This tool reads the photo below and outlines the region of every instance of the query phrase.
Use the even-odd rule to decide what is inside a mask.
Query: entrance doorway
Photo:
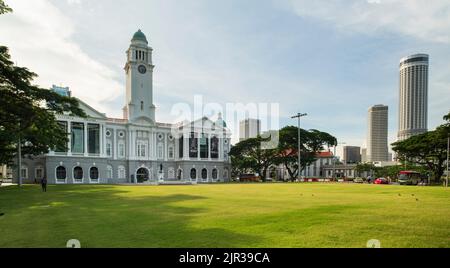
[[[138,183],[143,183],[148,181],[149,179],[149,173],[148,169],[144,168],[141,168],[137,170],[136,177]]]

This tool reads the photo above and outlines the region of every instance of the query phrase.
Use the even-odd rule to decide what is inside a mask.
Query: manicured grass
[[[365,247],[368,239],[379,239],[383,247],[450,247],[450,190],[439,187],[422,187],[371,185],[329,184],[220,184],[215,185],[181,186],[87,186],[76,185],[50,186],[47,193],[41,193],[39,186],[26,186],[20,190],[16,186],[0,188],[0,220],[0,247],[65,247],[66,241],[74,238],[80,240],[82,247]]]

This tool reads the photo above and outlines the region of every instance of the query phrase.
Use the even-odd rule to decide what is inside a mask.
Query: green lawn
[[[0,188],[0,220],[0,247],[65,247],[66,241],[74,238],[80,240],[82,247],[365,247],[368,239],[379,239],[383,247],[450,247],[450,190],[439,187],[420,187],[373,185],[327,184],[219,184],[215,185],[181,186],[86,186],[77,185],[49,186],[48,193],[41,193],[39,186],[26,186],[20,191],[17,186]]]

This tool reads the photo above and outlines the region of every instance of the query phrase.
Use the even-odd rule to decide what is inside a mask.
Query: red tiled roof
[[[333,156],[332,152],[328,151],[324,151],[316,153],[316,157],[320,158],[324,158],[333,157]],[[283,153],[283,155],[295,155],[297,154],[297,150],[293,149],[286,149]]]

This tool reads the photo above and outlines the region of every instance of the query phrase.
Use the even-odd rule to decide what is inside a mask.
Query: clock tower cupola
[[[128,119],[131,122],[144,122],[155,123],[155,107],[153,103],[153,72],[154,66],[152,63],[152,52],[153,50],[148,44],[147,38],[141,30],[138,30],[133,36],[130,47],[126,52],[127,60],[125,67],[126,77],[126,104],[124,108],[124,117]]]

